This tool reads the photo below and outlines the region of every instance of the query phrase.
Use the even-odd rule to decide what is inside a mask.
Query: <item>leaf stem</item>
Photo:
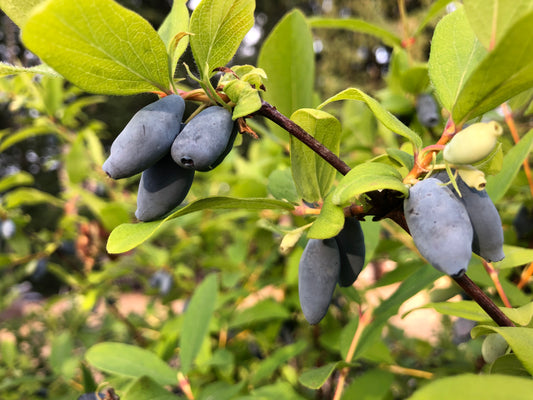
[[[511,308],[513,307],[507,297],[499,279],[497,270],[493,267],[492,263],[486,261],[486,260],[482,259],[482,263],[486,271],[489,275],[494,284],[495,287],[502,301],[506,307]]]
[[[472,298],[478,303],[481,307],[499,326],[514,327],[515,325],[494,303],[465,273],[464,275],[457,277],[453,277],[456,283]]]

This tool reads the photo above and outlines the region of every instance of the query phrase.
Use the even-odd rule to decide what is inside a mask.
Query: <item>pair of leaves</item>
[[[505,6],[508,17],[505,24],[496,26],[500,28],[490,34],[493,38],[494,48],[488,51],[480,40],[471,26],[464,8],[460,8],[442,19],[438,24],[434,33],[429,61],[429,73],[436,91],[444,107],[450,111],[455,122],[461,124],[494,108],[524,90],[533,86],[533,41],[528,39],[530,35],[530,27],[533,22],[533,11],[524,12],[517,2]],[[482,41],[487,42],[487,34],[484,27],[481,31]],[[479,31],[480,24],[477,19],[470,15]],[[520,13],[520,18],[511,15]],[[474,10],[484,7],[478,6]]]
[[[22,37],[25,44],[47,64],[77,86],[89,92],[124,95],[155,91],[169,92],[177,61],[187,47],[187,38],[182,35],[188,29],[189,17],[185,1],[179,0],[174,2],[171,12],[157,32],[142,17],[111,0],[93,0],[81,2],[70,0],[54,0],[42,3],[34,0],[23,5],[5,0],[1,4],[3,9],[22,28]],[[191,46],[198,65],[222,66],[229,61],[237,49],[240,42],[253,23],[254,2],[250,0],[203,0],[192,15],[190,28],[193,34]],[[0,70],[7,74],[7,65]],[[12,72],[20,72],[16,67]]]

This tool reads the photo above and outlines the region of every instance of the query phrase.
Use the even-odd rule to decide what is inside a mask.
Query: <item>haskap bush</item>
[[[456,181],[461,197],[450,184],[450,189],[458,199],[462,202],[466,209],[473,228],[473,232],[472,251],[489,262],[496,262],[502,260],[505,256],[503,250],[504,237],[501,219],[499,214],[494,204],[484,189],[478,190],[467,185],[461,177],[457,176]],[[443,183],[447,183],[451,180],[445,171],[441,171],[434,176]]]
[[[439,180],[434,178],[428,178],[413,185],[409,190],[409,196],[404,201],[404,212],[407,224],[416,246],[424,258],[438,270],[452,276],[458,276],[466,272],[472,252],[473,228],[464,204],[453,194],[451,190]]]
[[[171,151],[172,157],[176,163],[184,168],[188,168],[200,171],[208,171],[219,165],[231,149],[237,132],[235,126],[231,113],[222,107],[209,107],[199,113],[188,122],[172,144]]]
[[[167,153],[172,143],[180,131],[185,105],[184,99],[177,95],[168,95],[144,107],[136,113],[113,142],[110,151],[110,155],[101,168],[112,178],[117,179],[129,177],[141,172],[153,165]]]

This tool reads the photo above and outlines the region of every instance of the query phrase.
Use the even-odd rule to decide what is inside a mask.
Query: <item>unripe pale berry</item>
[[[445,147],[443,151],[443,157],[446,162],[453,164],[473,164],[483,159],[489,155],[497,143],[497,139],[503,132],[501,125],[494,121],[486,123],[474,123],[456,134]]]

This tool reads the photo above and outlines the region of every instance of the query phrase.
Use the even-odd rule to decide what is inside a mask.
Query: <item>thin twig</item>
[[[456,283],[472,298],[478,303],[481,307],[499,326],[514,327],[515,325],[494,303],[465,273],[464,275],[457,277],[453,277]]]
[[[310,148],[343,175],[345,175],[352,169],[330,150],[299,126],[284,115],[279,112],[276,108],[265,101],[262,101],[262,107],[257,113],[264,116],[272,121],[288,132]]]
[[[485,269],[493,282],[496,289],[502,301],[507,308],[512,308],[512,306],[504,291],[499,278],[497,270],[493,267],[492,263],[490,263],[482,259],[482,263]]]
[[[356,348],[362,333],[367,326],[371,323],[372,319],[372,309],[367,309],[364,313],[360,314],[359,322],[348,351],[345,360],[348,364],[351,362],[355,353]],[[350,369],[349,367],[346,367],[341,370],[334,395],[333,400],[340,400],[345,385],[345,381]]]

